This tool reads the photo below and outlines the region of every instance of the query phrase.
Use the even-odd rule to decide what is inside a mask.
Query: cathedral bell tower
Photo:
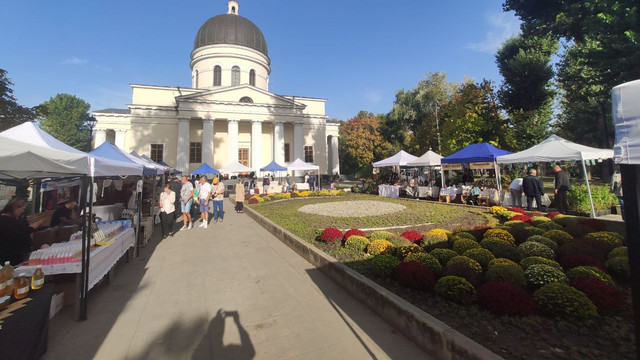
[[[239,5],[237,1],[235,0],[229,0],[228,3],[228,14],[234,15],[238,15]]]

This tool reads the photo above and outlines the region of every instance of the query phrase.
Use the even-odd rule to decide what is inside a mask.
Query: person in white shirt
[[[193,185],[188,180],[187,176],[183,175],[181,178],[182,186],[180,192],[180,196],[181,210],[183,214],[183,227],[179,230],[191,229],[193,225],[190,211],[191,211],[193,201],[194,191]]]
[[[163,191],[160,195],[159,205],[161,209],[162,232],[163,239],[165,239],[167,236],[172,237],[175,220],[174,214],[175,208],[175,200],[176,196],[175,192],[171,191],[169,184],[166,184]]]
[[[199,198],[199,204],[202,222],[198,227],[203,227],[206,229],[208,226],[210,198],[211,198],[211,189],[212,191],[211,185],[207,181],[207,177],[205,176],[200,177]]]
[[[512,206],[518,207],[522,207],[522,195],[523,191],[522,184],[523,179],[521,178],[515,178],[511,183],[509,188],[510,190],[511,198],[511,202]]]
[[[224,213],[223,209],[224,191],[225,193],[224,185],[219,179],[218,177],[213,179],[213,184],[211,192],[213,199],[213,221],[214,223],[223,221]]]

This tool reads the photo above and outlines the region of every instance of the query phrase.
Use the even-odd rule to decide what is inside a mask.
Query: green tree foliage
[[[509,115],[511,125],[514,131],[516,150],[520,150],[528,148],[539,143],[549,135],[549,124],[553,115],[552,106],[556,92],[551,85],[551,81],[554,75],[554,71],[551,64],[551,56],[558,51],[558,41],[550,36],[541,37],[520,35],[507,40],[498,51],[496,55],[496,62],[504,81],[499,90],[498,95],[502,107]]]
[[[13,84],[7,76],[7,71],[3,69],[0,69],[0,131],[2,131],[21,124],[28,121],[33,121],[36,117],[38,109],[34,108],[25,107],[18,104],[11,87]]]
[[[340,127],[340,147],[339,151],[341,158],[341,168],[343,173],[353,173],[361,168],[369,166],[375,161],[390,155],[391,146],[380,133],[380,120],[375,117],[370,116],[363,118],[355,117],[343,123]]]
[[[452,100],[443,106],[441,117],[442,125],[442,155],[448,155],[457,151],[470,144],[488,142],[496,146],[507,149],[512,147],[510,135],[506,120],[500,112],[496,94],[490,81],[484,80],[479,83],[470,80],[466,80],[453,95]]]
[[[45,114],[41,120],[41,127],[48,133],[67,144],[79,150],[86,151],[90,150],[91,130],[87,122],[89,118],[89,113],[90,105],[83,100],[73,95],[65,94],[58,94],[49,100],[44,102],[40,106],[45,109]]]
[[[613,87],[622,83],[640,78],[640,17],[638,10],[640,3],[636,0],[593,0],[571,1],[542,0],[538,1],[520,0],[505,0],[503,6],[506,11],[513,11],[523,21],[522,28],[525,35],[545,36],[549,35],[562,39],[567,49],[562,53],[558,71],[558,83],[564,95],[561,105],[563,112],[558,124],[558,128],[562,134],[572,139],[589,145],[602,146],[611,146],[613,130],[610,109],[610,92]]]

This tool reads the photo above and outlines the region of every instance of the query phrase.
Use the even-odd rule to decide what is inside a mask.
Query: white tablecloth
[[[300,191],[309,190],[310,188],[308,183],[297,183],[295,184],[296,190]]]
[[[135,233],[133,228],[127,228],[115,237],[114,241],[111,245],[94,248],[91,252],[89,266],[89,289],[96,285],[100,279],[102,279],[131,246],[135,246]],[[81,261],[72,263],[49,265],[45,265],[41,268],[46,275],[81,273]],[[35,270],[36,266],[23,266],[15,269],[15,273],[24,273],[29,277]]]
[[[417,188],[417,196],[420,198],[426,198],[428,197],[433,198],[438,197],[439,192],[440,188],[436,186],[420,186],[418,187]],[[414,189],[415,188],[407,187],[406,189],[407,193],[413,196],[415,196]]]
[[[510,192],[505,191],[502,198],[502,202],[504,205],[511,206],[516,206],[512,201]],[[551,203],[550,197],[546,194],[545,193],[542,197],[542,205],[549,207]],[[526,195],[523,194],[521,198],[521,204],[526,207],[527,203]],[[536,207],[537,209],[537,204],[535,200],[535,198],[532,203],[532,207]]]
[[[379,195],[385,197],[393,197],[398,198],[400,192],[401,186],[389,185],[379,185],[378,188]]]

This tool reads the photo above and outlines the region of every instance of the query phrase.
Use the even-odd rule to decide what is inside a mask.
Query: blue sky
[[[327,98],[327,116],[346,120],[362,110],[385,114],[392,108],[396,90],[411,89],[428,72],[442,71],[447,73],[450,81],[459,81],[466,77],[478,79],[489,78],[499,85],[501,81],[493,55],[501,42],[518,31],[519,22],[512,14],[502,12],[502,0],[412,1],[355,0],[347,1],[326,0],[322,1],[299,0],[240,0],[240,14],[252,20],[263,32],[266,38],[272,63],[270,91],[280,94]],[[18,100],[23,105],[34,106],[61,92],[71,93],[89,102],[94,110],[111,107],[124,108],[131,100],[130,83],[179,86],[190,86],[189,57],[197,30],[208,18],[226,12],[226,0],[169,1],[165,0],[57,1],[32,0],[4,2],[3,20],[0,24],[0,67],[8,71]]]

